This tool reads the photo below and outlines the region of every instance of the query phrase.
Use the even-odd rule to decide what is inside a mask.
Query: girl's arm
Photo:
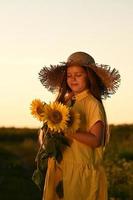
[[[80,142],[85,144],[93,148],[95,148],[101,146],[104,132],[104,123],[101,121],[99,121],[95,123],[91,128],[89,132],[75,132],[77,133],[69,136],[74,139],[75,139]]]

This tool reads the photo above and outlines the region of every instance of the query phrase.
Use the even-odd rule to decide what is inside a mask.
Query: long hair
[[[65,104],[65,96],[69,89],[67,83],[67,70],[65,69],[63,77],[61,84],[59,88],[58,97],[57,95],[56,101],[60,102]]]

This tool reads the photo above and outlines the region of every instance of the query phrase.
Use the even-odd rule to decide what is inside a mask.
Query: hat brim
[[[104,91],[102,91],[102,95],[105,97],[109,96],[115,93],[118,87],[119,87],[120,81],[121,81],[119,72],[114,67],[112,70],[110,66],[101,64],[102,65],[96,64],[92,64],[84,66],[85,67],[89,69],[89,68],[93,70],[101,80],[105,87],[104,86]],[[39,73],[39,78],[44,87],[48,89],[48,90],[52,92],[56,91],[60,88],[65,77],[66,71],[68,64],[65,62],[63,62],[59,65],[50,65],[50,67],[43,67]]]

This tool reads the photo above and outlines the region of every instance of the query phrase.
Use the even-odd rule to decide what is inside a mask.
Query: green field
[[[37,138],[37,129],[32,129],[4,128],[0,128],[0,200],[41,200],[41,196],[40,192],[36,186],[31,179],[33,172],[35,168],[35,158],[37,151],[38,147]],[[109,200],[133,200],[133,146],[133,125],[123,125],[115,126],[111,125],[110,127],[111,133],[110,142],[106,149],[104,159],[104,163],[107,175],[109,188]]]

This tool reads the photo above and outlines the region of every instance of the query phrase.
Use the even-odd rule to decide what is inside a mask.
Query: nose
[[[72,76],[72,80],[76,80],[76,76]]]

